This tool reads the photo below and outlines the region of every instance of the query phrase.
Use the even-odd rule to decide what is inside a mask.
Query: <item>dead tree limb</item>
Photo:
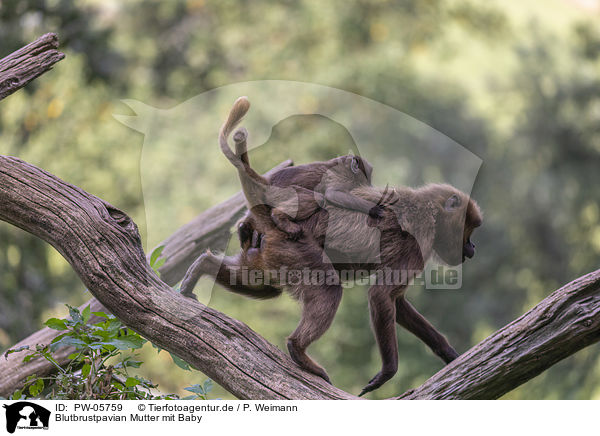
[[[496,399],[538,375],[559,361],[600,340],[600,270],[596,270],[571,282],[553,293],[529,311],[475,346],[445,367],[419,387],[402,395],[397,399]]]
[[[0,60],[0,100],[13,93],[44,73],[52,68],[52,66],[64,58],[66,56],[57,50],[58,46],[58,36],[53,33],[49,33],[42,36],[33,42]]]
[[[179,282],[193,261],[204,251],[209,248],[216,250],[224,250],[231,236],[230,230],[235,223],[247,211],[241,190],[229,199],[205,211],[176,231],[158,246],[164,245],[162,256],[167,260],[160,269],[161,279],[171,287]],[[27,363],[23,363],[23,358],[29,353],[24,351],[6,356],[0,356],[0,396],[6,397],[24,386],[25,379],[31,375],[45,376],[54,372],[56,368],[44,358],[36,358]],[[10,348],[14,349],[27,345],[34,349],[36,344],[48,344],[62,332],[45,327],[25,338]],[[55,361],[61,365],[68,364],[68,356],[74,351],[74,347],[63,347],[52,354]],[[81,306],[80,311],[89,304],[93,312],[107,310],[93,297]],[[282,168],[292,165],[292,160],[286,160],[267,172],[266,177]],[[92,324],[103,320],[93,315],[88,322]]]
[[[100,199],[16,158],[0,156],[0,218],[49,242],[67,259],[92,294],[111,312],[132,328],[161,347],[175,354],[206,374],[238,398],[290,399],[341,399],[354,397],[299,369],[288,356],[240,322],[198,302],[190,300],[177,294],[156,276],[147,264],[136,225],[122,212]]]
[[[180,357],[208,375],[238,398],[269,399],[347,399],[356,398],[299,369],[287,356],[242,323],[202,304],[185,298],[174,292],[152,272],[147,263],[135,224],[123,213],[105,202],[31,165],[14,158],[0,156],[0,218],[34,234],[52,244],[69,261],[84,283],[96,298],[127,325],[158,345]],[[578,279],[555,292],[527,313],[470,350],[435,375],[422,386],[403,395],[407,399],[446,398],[496,398],[532,378],[555,363],[600,339],[600,269]]]

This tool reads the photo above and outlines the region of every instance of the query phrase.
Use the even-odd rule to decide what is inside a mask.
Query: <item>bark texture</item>
[[[53,33],[49,33],[42,36],[33,42],[0,60],[0,100],[13,93],[50,69],[55,64],[66,56],[57,50],[58,46],[58,36]]]
[[[43,171],[16,158],[0,156],[0,219],[15,225],[49,242],[67,259],[90,291],[107,309],[118,317],[127,325],[161,347],[177,355],[212,378],[238,398],[269,399],[341,399],[354,397],[330,385],[319,378],[300,369],[285,354],[242,323],[196,301],[180,296],[156,276],[147,263],[136,226],[125,214],[102,200]]]
[[[472,348],[438,372],[421,386],[402,395],[397,399],[496,399],[536,376],[559,361],[573,354],[583,348],[600,340],[600,270],[596,270],[569,283],[553,293],[529,311]]]

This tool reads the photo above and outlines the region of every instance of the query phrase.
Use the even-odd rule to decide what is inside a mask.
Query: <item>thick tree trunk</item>
[[[167,260],[160,269],[161,279],[171,287],[180,281],[188,268],[198,255],[209,248],[216,250],[224,250],[231,236],[230,230],[235,223],[247,211],[242,191],[241,191],[224,202],[207,210],[179,229],[158,246],[164,246],[162,256]],[[27,363],[23,363],[23,359],[29,352],[23,351],[0,358],[0,396],[6,397],[24,386],[25,379],[32,374],[43,376],[53,373],[56,368],[45,359],[41,358],[34,359]],[[17,348],[27,345],[34,349],[36,344],[48,344],[62,332],[48,328],[43,328],[20,341],[10,348]],[[56,362],[62,365],[68,363],[68,356],[74,351],[74,347],[63,347],[52,355]],[[80,311],[90,304],[93,312],[107,310],[93,297],[80,307]],[[282,168],[292,165],[292,160],[286,160],[267,172],[266,177]],[[100,322],[101,318],[92,315],[88,323]]]
[[[66,183],[43,171],[16,158],[0,156],[0,218],[36,235],[50,243],[68,260],[92,294],[111,312],[132,328],[161,347],[177,355],[209,376],[238,398],[297,399],[331,399],[352,398],[352,396],[299,369],[290,358],[243,324],[200,303],[181,296],[161,281],[149,267],[142,249],[136,225],[123,213],[102,200]]]
[[[36,78],[50,69],[56,63],[63,59],[65,55],[57,50],[58,46],[58,36],[53,33],[49,33],[42,36],[33,42],[0,60],[0,100],[1,100],[23,87]]]
[[[347,399],[356,398],[299,369],[287,356],[242,323],[198,302],[187,299],[174,292],[151,271],[145,258],[135,224],[124,214],[107,203],[31,165],[14,158],[0,156],[0,218],[36,235],[52,244],[64,255],[96,298],[127,325],[158,345],[177,355],[208,375],[238,398],[267,399]],[[405,399],[446,398],[496,398],[535,376],[561,359],[600,339],[600,269],[561,288],[530,311],[454,361],[420,387],[403,395]]]

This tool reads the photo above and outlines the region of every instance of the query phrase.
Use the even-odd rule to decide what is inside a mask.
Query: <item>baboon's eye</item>
[[[455,209],[459,207],[461,202],[459,197],[455,194],[452,195],[452,196],[448,198],[445,204],[445,209],[447,210],[451,210]]]
[[[358,160],[354,157],[353,156],[351,163],[351,169],[353,173],[358,173],[359,171],[359,165]]]

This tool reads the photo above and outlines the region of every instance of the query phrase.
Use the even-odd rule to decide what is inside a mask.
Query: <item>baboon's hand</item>
[[[384,210],[385,206],[381,204],[377,204],[371,208],[368,213],[369,217],[376,220],[383,218],[384,214]]]
[[[394,374],[393,372],[388,372],[380,371],[377,375],[370,380],[366,387],[364,387],[359,395],[359,397],[378,388],[392,378]]]

